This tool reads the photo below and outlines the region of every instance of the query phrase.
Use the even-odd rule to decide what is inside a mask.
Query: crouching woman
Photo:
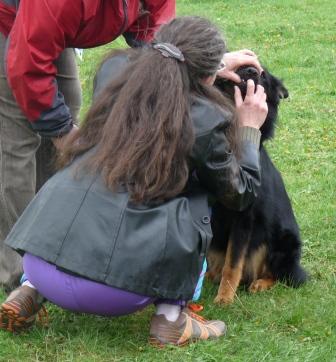
[[[227,328],[223,321],[207,321],[189,311],[184,305],[192,297],[211,238],[210,218],[207,200],[210,194],[229,208],[243,209],[254,201],[260,181],[259,148],[260,128],[267,114],[266,97],[262,88],[250,82],[245,100],[236,89],[236,110],[231,109],[226,99],[212,86],[225,51],[225,44],[218,30],[207,20],[195,16],[176,19],[163,26],[157,34],[152,47],[132,51],[132,58],[97,97],[77,134],[65,144],[60,159],[62,167],[44,186],[29,205],[5,242],[22,254],[26,283],[11,293],[1,307],[0,325],[3,329],[18,330],[31,326],[45,299],[69,310],[108,316],[129,314],[155,302],[157,308],[151,322],[150,341],[158,345],[170,344],[182,345],[195,340],[221,337]],[[239,158],[235,152],[236,147],[240,149]]]

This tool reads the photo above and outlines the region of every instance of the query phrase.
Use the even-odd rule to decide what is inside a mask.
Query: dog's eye
[[[263,71],[260,76],[261,76],[261,78],[265,79],[266,78],[265,73],[264,71]]]

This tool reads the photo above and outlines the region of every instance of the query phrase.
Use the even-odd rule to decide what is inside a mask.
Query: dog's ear
[[[278,89],[278,94],[280,99],[285,99],[289,97],[289,93],[287,89],[283,84],[284,83],[280,82],[280,86],[279,84],[277,91]]]
[[[282,81],[280,79],[269,73],[271,80],[272,88],[277,91],[276,92],[280,100],[281,99],[285,99],[289,97],[289,93],[287,89],[284,85]]]

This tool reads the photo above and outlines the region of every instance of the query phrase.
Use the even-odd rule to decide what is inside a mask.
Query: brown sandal
[[[0,329],[6,330],[12,332],[19,332],[25,330],[33,325],[36,320],[36,316],[38,316],[40,322],[47,325],[48,319],[48,314],[43,304],[44,298],[40,296],[36,290],[27,286],[21,286],[14,290],[0,307]]]
[[[208,321],[202,317],[194,313],[187,308],[183,308],[177,321],[173,322],[167,320],[164,315],[154,315],[151,322],[149,343],[158,347],[162,347],[167,344],[170,344],[178,346],[184,346],[192,342],[199,340],[215,339],[226,334],[226,326],[224,322],[216,320]]]

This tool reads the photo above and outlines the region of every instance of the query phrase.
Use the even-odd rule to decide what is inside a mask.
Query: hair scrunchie
[[[184,62],[185,60],[183,53],[180,51],[181,50],[172,44],[170,43],[155,42],[157,43],[153,43],[152,47],[160,52],[164,57],[169,58],[167,57],[173,58],[179,61]]]

